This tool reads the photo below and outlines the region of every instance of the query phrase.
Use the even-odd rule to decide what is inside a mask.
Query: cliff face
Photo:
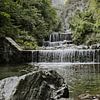
[[[81,11],[85,9],[86,8],[87,8],[89,0],[67,0],[67,1],[63,9],[61,16],[63,29],[64,31],[69,28],[69,26],[68,22],[70,18],[70,17],[74,16],[76,11],[80,10]]]

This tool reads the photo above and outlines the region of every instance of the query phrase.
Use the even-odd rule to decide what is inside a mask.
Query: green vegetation
[[[57,25],[59,25],[59,23],[57,15],[55,10],[51,5],[51,0],[0,0],[0,36],[7,36],[12,38],[18,42],[19,44],[25,46],[23,47],[27,49],[30,48],[35,48],[38,46],[36,45],[41,45],[42,40],[49,35],[49,33],[55,30],[57,30]]]
[[[83,11],[77,11],[75,15],[75,16],[70,19],[70,26],[73,31],[73,33],[72,37],[75,44],[85,44],[89,45],[97,43],[100,43],[100,0],[89,0],[89,7]]]

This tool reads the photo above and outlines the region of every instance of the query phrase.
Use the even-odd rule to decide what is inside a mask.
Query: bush
[[[35,43],[31,43],[34,46],[34,44],[41,44],[43,38],[45,38],[51,32],[56,29],[56,28],[59,23],[55,9],[51,6],[51,0],[1,0],[0,3],[0,36],[7,36],[11,37],[16,40],[22,40],[18,37],[25,37],[29,36],[35,39],[33,40],[35,41],[30,41]],[[26,38],[25,44],[29,45],[27,40]],[[23,44],[23,43],[24,42],[20,43]],[[27,41],[27,43],[26,42]]]

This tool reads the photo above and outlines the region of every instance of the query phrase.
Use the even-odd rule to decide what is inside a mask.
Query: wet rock
[[[14,88],[15,88],[19,81],[19,78],[17,77],[9,77],[11,78],[6,78],[0,81],[0,100],[10,100],[11,95],[13,95]]]
[[[83,94],[79,95],[78,100],[100,100],[100,95],[92,95],[88,93]]]
[[[0,100],[50,100],[53,95],[54,93],[55,95],[55,91],[56,91],[63,86],[61,85],[64,84],[64,80],[57,72],[53,71],[35,71],[37,72],[30,73],[26,75],[24,75],[20,77],[12,77],[4,79],[0,81]]]
[[[89,47],[85,45],[80,45],[76,47],[79,49],[88,49]]]
[[[58,90],[54,92],[56,93],[55,96],[53,98],[55,99],[53,100],[65,98],[69,98],[69,92],[68,88],[66,84],[63,84],[61,88]]]
[[[100,94],[97,94],[96,96],[98,99],[99,100],[100,100]]]
[[[90,46],[90,49],[100,49],[100,44],[94,44]]]
[[[79,95],[78,99],[81,100],[87,100],[91,99],[91,95],[89,94],[83,94]]]
[[[65,40],[61,43],[63,44],[67,44],[67,40]]]

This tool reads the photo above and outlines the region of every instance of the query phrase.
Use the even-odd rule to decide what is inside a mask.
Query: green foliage
[[[51,4],[51,0],[1,0],[0,3],[0,36],[9,36],[15,39],[16,40],[24,41],[25,43],[22,42],[21,44],[26,44],[30,46],[39,43],[37,44],[41,44],[42,39],[46,37],[51,31],[55,30],[57,26],[59,23],[56,12],[54,8],[52,8]],[[35,39],[29,39],[31,38],[26,39],[25,37],[29,37],[28,36],[33,38]],[[32,43],[33,42],[35,43]]]
[[[98,6],[100,3],[96,3],[98,2],[95,0],[90,0],[90,4],[88,9],[85,9],[82,13],[81,11],[77,11],[76,15],[70,19],[70,26],[73,31],[73,35],[72,36],[74,43],[78,44],[82,44],[84,43],[90,45],[96,43],[100,43],[100,8]],[[93,5],[94,3],[94,7]]]

